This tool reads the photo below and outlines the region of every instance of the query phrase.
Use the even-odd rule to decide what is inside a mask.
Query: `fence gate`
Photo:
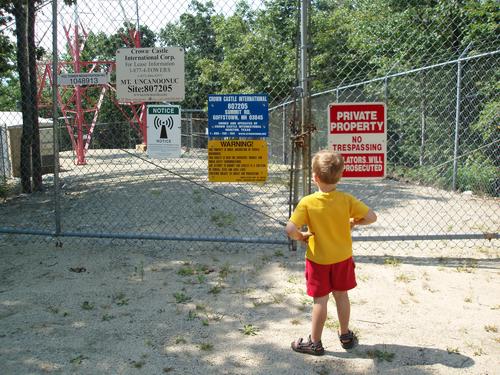
[[[388,112],[387,179],[344,181],[338,187],[355,195],[375,209],[379,217],[377,224],[355,232],[352,237],[361,241],[467,239],[479,242],[498,238],[499,221],[498,92],[497,87],[499,40],[493,29],[476,27],[478,12],[430,5],[400,7],[390,2],[367,2],[351,7],[350,2],[271,0],[212,2],[180,0],[169,7],[159,0],[119,0],[110,2],[104,13],[96,1],[82,1],[73,6],[61,2],[45,2],[37,9],[36,42],[46,52],[38,64],[38,98],[29,104],[39,109],[41,161],[43,173],[43,190],[28,195],[18,194],[19,160],[23,119],[14,100],[2,102],[0,117],[0,192],[7,197],[0,205],[0,233],[20,233],[56,236],[289,244],[283,230],[293,204],[312,189],[308,167],[312,153],[328,146],[327,108],[330,103],[385,102]],[[269,135],[263,138],[267,145],[268,173],[265,183],[208,181],[208,96],[212,94],[264,94],[268,96]],[[147,105],[181,106],[179,155],[158,159],[147,153]],[[175,69],[175,65],[144,63],[141,50],[155,51],[155,56],[172,47],[182,52],[184,62],[183,95],[167,102],[151,99],[159,90],[176,91],[181,80],[165,80],[161,69]],[[130,89],[129,84],[138,73],[141,85]],[[121,63],[126,64],[129,76],[123,74]]]

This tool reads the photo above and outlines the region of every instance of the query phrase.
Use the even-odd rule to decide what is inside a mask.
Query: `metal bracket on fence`
[[[315,125],[311,124],[306,126],[304,131],[298,134],[291,136],[291,138],[297,147],[300,148],[304,147],[306,137],[313,134],[317,129]]]

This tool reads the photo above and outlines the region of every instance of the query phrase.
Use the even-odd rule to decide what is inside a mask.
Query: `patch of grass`
[[[468,303],[472,303],[472,297],[469,296],[464,298],[464,302]]]
[[[113,315],[108,314],[104,314],[102,317],[102,321],[109,321],[115,318],[115,316]]]
[[[206,309],[207,309],[205,305],[201,304],[196,304],[195,307],[196,310],[199,311],[206,311]]]
[[[470,260],[465,262],[456,268],[457,272],[474,273],[477,267],[478,263],[478,261],[476,260]]]
[[[232,224],[233,224],[236,218],[234,214],[233,213],[216,210],[211,214],[210,218],[211,222],[215,224],[217,227],[221,228],[228,227]]]
[[[327,328],[333,331],[338,331],[338,329],[340,326],[339,322],[328,317],[324,325]]]
[[[378,349],[373,351],[369,349],[366,353],[369,358],[376,359],[380,362],[386,361],[388,362],[392,362],[395,356],[395,353],[384,351],[378,350]]]
[[[95,306],[94,304],[88,301],[84,301],[81,306],[82,309],[87,310],[93,310]]]
[[[301,324],[301,321],[298,319],[294,319],[289,322],[293,325],[297,325]]]
[[[129,300],[130,299],[126,297],[125,293],[121,292],[119,292],[119,293],[113,296],[113,301],[116,305],[121,306],[128,305]]]
[[[219,277],[222,279],[226,279],[231,271],[230,266],[228,262],[226,262],[221,268],[219,271]]]
[[[401,260],[398,259],[393,257],[389,257],[384,259],[384,264],[396,267],[400,265],[401,264]]]
[[[201,322],[202,320],[202,325],[204,326],[208,326],[209,324],[209,320],[207,319],[202,319]]]
[[[161,190],[157,189],[151,189],[150,193],[154,196],[159,196],[161,194]]]
[[[177,336],[175,339],[175,344],[186,344],[187,342],[185,338],[181,336]]]
[[[60,311],[58,307],[53,306],[49,306],[47,309],[49,312],[57,315],[59,312]]]
[[[296,276],[292,275],[290,276],[289,276],[287,281],[289,282],[287,283],[297,284],[298,282],[298,278]]]
[[[76,357],[71,359],[70,362],[70,363],[75,365],[79,365],[85,360],[90,358],[85,356],[81,354]]]
[[[495,326],[497,325],[485,325],[484,328],[486,332],[492,332],[497,333],[498,331],[497,327]]]
[[[0,176],[0,198],[3,199],[7,198],[9,194],[9,189],[6,178],[2,176],[1,178]]]
[[[130,360],[130,365],[135,368],[139,369],[143,367],[146,363],[144,360],[140,360],[138,361],[132,360],[131,362]]]
[[[199,190],[194,190],[192,193],[193,197],[193,201],[198,204],[202,203],[203,198],[202,200],[203,195],[201,191]]]
[[[450,354],[460,354],[459,348],[457,347],[447,347],[446,349],[449,355]]]
[[[199,346],[200,350],[205,351],[209,351],[213,350],[213,344],[211,343],[203,343],[199,344]]]
[[[283,251],[279,250],[277,250],[274,252],[274,256],[279,257],[283,257],[284,255]]]
[[[405,283],[409,283],[414,279],[410,276],[405,274],[399,274],[395,279],[396,281]]]
[[[182,276],[191,276],[195,274],[195,270],[193,267],[189,266],[184,266],[180,268],[177,273],[178,274]]]
[[[214,295],[218,294],[222,291],[223,287],[219,284],[218,284],[214,286],[209,290],[210,295],[211,294],[215,294]]]
[[[259,328],[250,324],[245,324],[243,327],[238,330],[243,333],[245,335],[257,335],[257,333],[259,330]]]
[[[197,313],[193,310],[189,310],[188,314],[188,318],[187,319],[191,321],[197,318],[198,317]]]
[[[177,292],[173,294],[173,295],[176,301],[176,303],[185,303],[191,300],[191,297],[187,296],[185,293],[181,292]]]
[[[276,295],[272,295],[272,303],[276,304],[280,304],[284,302],[285,296],[281,294],[274,294]]]

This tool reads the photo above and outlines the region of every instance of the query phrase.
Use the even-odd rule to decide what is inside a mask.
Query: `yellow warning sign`
[[[208,174],[210,182],[265,182],[267,178],[268,163],[267,152],[267,144],[265,140],[208,140]]]

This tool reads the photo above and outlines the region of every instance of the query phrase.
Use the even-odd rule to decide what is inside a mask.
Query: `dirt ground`
[[[310,332],[311,299],[305,295],[303,275],[303,248],[294,253],[279,244],[271,246],[210,243],[62,239],[62,248],[51,238],[0,235],[0,374],[7,374],[282,374],[497,374],[500,363],[500,289],[498,240],[457,247],[455,242],[402,242],[354,243],[358,286],[351,294],[352,308],[351,325],[359,337],[359,345],[348,352],[342,349],[336,336],[337,323],[334,302],[330,302],[329,317],[323,337],[326,353],[322,358],[298,354],[289,349],[291,341]]]

